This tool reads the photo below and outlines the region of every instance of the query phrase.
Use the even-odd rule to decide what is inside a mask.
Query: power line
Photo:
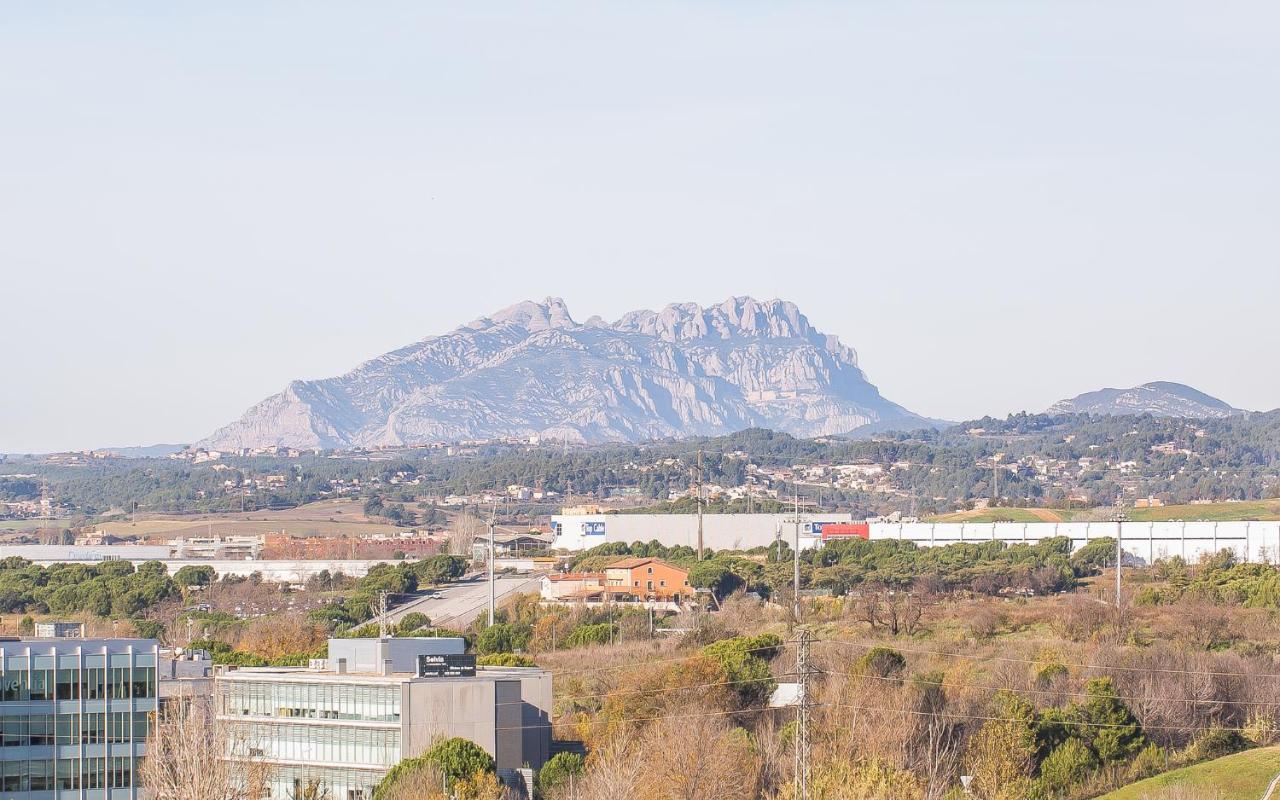
[[[1019,693],[1051,695],[1064,695],[1074,697],[1091,697],[1090,692],[1064,689],[1014,688],[956,681],[932,680],[918,675],[911,677],[913,681],[926,685],[947,688],[981,689],[995,692],[1008,691]],[[1142,696],[1131,696],[1112,694],[1108,697],[1128,702],[1163,702],[1270,707],[1280,707],[1280,701],[1223,700],[1187,697],[1178,698]],[[900,683],[903,679],[866,673],[850,673],[842,677],[863,680],[874,680],[889,683]],[[835,644],[838,642],[818,642],[822,644]]]
[[[1244,678],[1280,680],[1279,674],[1207,670],[1189,670],[1155,667],[1133,667],[1121,665],[1087,664],[1064,662],[1054,662],[1066,667],[1104,671],[1174,674],[1220,677],[1237,677]],[[918,648],[904,647],[894,645],[893,649],[906,653],[973,660],[982,660],[1026,664],[1040,664],[1045,662],[1039,660],[996,655],[984,656]],[[884,645],[841,640],[821,640],[825,643],[855,647],[865,650]]]

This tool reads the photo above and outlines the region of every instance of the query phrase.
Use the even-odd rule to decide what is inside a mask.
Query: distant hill
[[[108,452],[120,458],[158,458],[181,452],[187,448],[187,444],[157,444],[148,446],[110,447],[97,449],[102,452]]]
[[[1178,383],[1157,381],[1126,389],[1105,388],[1060,401],[1052,405],[1045,413],[1052,414],[1140,415],[1147,414],[1160,417],[1206,419],[1219,419],[1245,413],[1221,400],[1188,386]]]
[[[632,311],[611,324],[597,317],[576,323],[561,299],[522,303],[366,362],[343,376],[320,380],[292,382],[198,444],[206,448],[227,449],[280,445],[309,448],[342,448],[533,436],[546,440],[591,443],[724,434],[752,427],[766,427],[800,436],[842,435],[888,419],[899,431],[929,427],[933,423],[884,398],[858,366],[856,351],[816,329],[792,302],[737,297],[707,308],[692,303],[672,304],[659,311]]]

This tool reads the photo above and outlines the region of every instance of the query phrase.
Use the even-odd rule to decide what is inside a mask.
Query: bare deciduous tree
[[[225,759],[231,747],[226,728],[218,723],[207,704],[200,702],[174,702],[164,708],[147,743],[148,751],[140,770],[140,779],[152,800],[255,800],[264,795],[265,775],[261,765],[249,762],[231,762]]]
[[[475,540],[485,535],[487,529],[483,520],[469,513],[460,513],[455,515],[451,521],[448,533],[449,551],[455,555],[471,558]]]

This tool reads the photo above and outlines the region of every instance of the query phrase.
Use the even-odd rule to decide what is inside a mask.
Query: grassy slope
[[[1148,795],[1158,797],[1162,789],[1176,787],[1203,791],[1210,798],[1220,795],[1224,800],[1260,800],[1270,782],[1280,770],[1280,749],[1275,747],[1247,751],[1162,774],[1127,786],[1102,796],[1096,800],[1141,800]]]
[[[1266,501],[1227,503],[1217,503],[1201,505],[1177,505],[1145,509],[1127,509],[1126,512],[1130,519],[1141,521],[1186,520],[1280,520],[1280,501]]]
[[[1003,508],[983,509],[926,517],[925,522],[958,522],[987,523],[997,521],[1030,522],[1061,522],[1069,520],[1069,512],[1047,509]]]
[[[1280,520],[1280,500],[1259,501],[1194,505],[1176,505],[1154,508],[1126,508],[1125,513],[1130,520],[1137,521],[1199,520],[1216,521],[1251,520]],[[964,511],[926,517],[926,522],[970,522],[979,523],[1009,520],[1016,522],[1064,522],[1071,521],[1074,511],[1068,510],[1037,508],[1005,508]]]

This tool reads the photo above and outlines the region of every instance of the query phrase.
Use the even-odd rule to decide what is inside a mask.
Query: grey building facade
[[[159,648],[154,639],[33,639],[0,640],[0,796],[8,800],[60,800],[64,798],[119,800],[138,798],[137,771],[158,699],[157,668]]]
[[[266,766],[271,797],[284,797],[311,784],[322,784],[335,800],[369,800],[374,786],[400,760],[422,754],[439,738],[462,737],[477,743],[494,757],[501,774],[527,767],[537,769],[547,760],[550,742],[551,674],[534,668],[479,668],[473,676],[423,677],[417,673],[417,655],[462,654],[465,642],[455,638],[330,640],[330,658],[312,668],[249,668],[221,670],[215,677],[215,710],[228,727],[232,759],[253,761]]]

